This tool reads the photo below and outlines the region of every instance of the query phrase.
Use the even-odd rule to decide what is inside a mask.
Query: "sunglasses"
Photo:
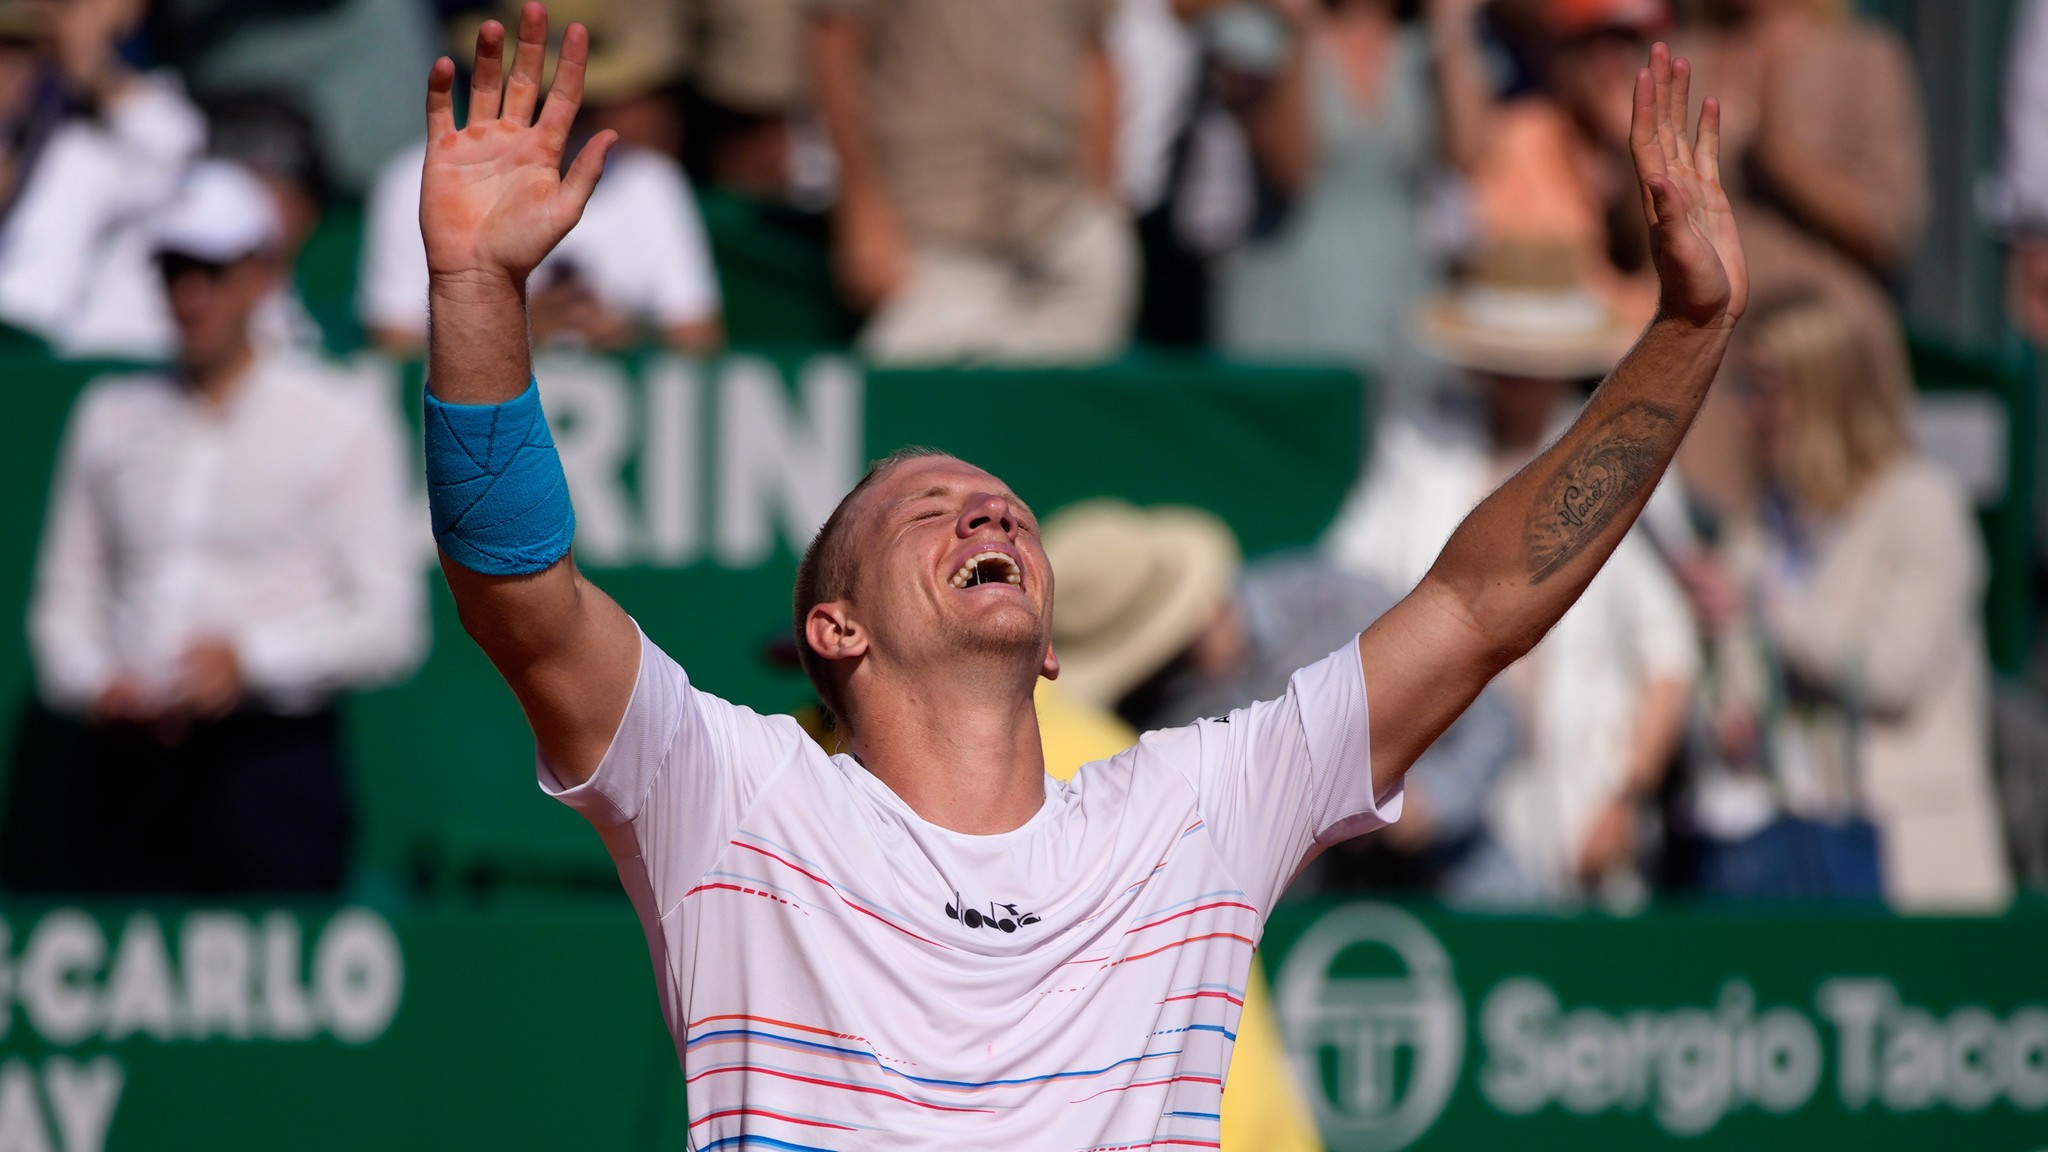
[[[231,267],[232,263],[210,261],[179,253],[165,252],[155,256],[160,275],[167,284],[175,281],[188,272],[197,272],[209,280],[217,282],[223,278]]]

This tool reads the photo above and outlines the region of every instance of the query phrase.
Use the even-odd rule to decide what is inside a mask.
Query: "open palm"
[[[1684,58],[1673,59],[1666,44],[1653,45],[1649,66],[1637,73],[1630,141],[1651,234],[1652,255],[1660,280],[1662,313],[1705,326],[1733,325],[1746,308],[1749,286],[1746,264],[1731,208],[1719,177],[1720,105],[1711,97],[1704,101],[1695,142],[1687,131],[1690,67]]]
[[[564,176],[560,165],[580,101],[588,52],[588,31],[572,23],[565,33],[553,85],[536,121],[547,38],[547,16],[541,3],[527,3],[521,12],[514,60],[508,75],[503,65],[505,29],[495,21],[486,22],[478,35],[467,125],[457,130],[452,107],[453,61],[442,57],[430,73],[427,104],[428,142],[422,187],[421,222],[430,273],[440,277],[504,277],[520,283],[577,223],[601,173],[604,156],[617,136],[607,130],[591,140]]]

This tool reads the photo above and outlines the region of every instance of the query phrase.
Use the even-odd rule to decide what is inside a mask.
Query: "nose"
[[[984,493],[969,499],[956,523],[956,532],[963,538],[969,537],[992,525],[1005,538],[1014,539],[1017,532],[1017,515],[1004,497],[995,493]]]

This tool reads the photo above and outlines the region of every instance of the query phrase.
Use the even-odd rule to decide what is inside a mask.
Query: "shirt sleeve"
[[[682,668],[643,634],[633,697],[597,770],[582,784],[564,788],[543,756],[536,759],[540,789],[575,810],[599,829],[630,897],[657,917],[668,914],[711,866],[764,786],[781,770],[824,753],[789,716],[766,717],[694,688]]]
[[[118,669],[111,638],[112,576],[107,526],[91,482],[96,443],[105,438],[98,429],[108,411],[104,392],[86,391],[64,436],[37,560],[28,631],[35,659],[39,691],[47,703],[60,711],[81,712],[88,708]]]
[[[1175,758],[1196,789],[1198,811],[1237,883],[1268,913],[1293,877],[1325,847],[1398,821],[1404,792],[1398,783],[1384,796],[1373,795],[1366,690],[1356,639],[1330,656],[1295,673],[1284,695],[1195,725],[1194,755]]]

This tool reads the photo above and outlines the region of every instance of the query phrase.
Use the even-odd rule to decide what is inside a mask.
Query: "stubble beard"
[[[942,618],[938,631],[942,650],[953,657],[984,665],[1005,665],[1015,663],[1030,663],[1034,668],[1043,661],[1047,640],[1039,621],[1028,612],[1005,612],[968,620]]]

